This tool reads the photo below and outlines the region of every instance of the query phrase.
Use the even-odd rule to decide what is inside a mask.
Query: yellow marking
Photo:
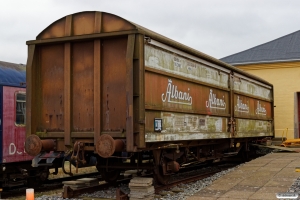
[[[300,139],[287,139],[289,140],[285,140],[280,146],[285,146],[283,147],[292,146],[296,146],[300,145]]]

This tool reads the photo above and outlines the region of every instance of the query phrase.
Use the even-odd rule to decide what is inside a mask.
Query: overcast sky
[[[179,42],[216,58],[221,58],[250,48],[291,33],[300,30],[300,0],[34,0],[0,0],[0,60],[15,63],[21,63],[26,64],[27,58],[27,50],[26,41],[32,40],[45,28],[53,22],[67,15],[83,11],[101,11],[115,14]]]

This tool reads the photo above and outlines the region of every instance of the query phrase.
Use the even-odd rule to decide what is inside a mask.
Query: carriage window
[[[16,96],[16,125],[25,125],[26,119],[26,94],[24,93],[17,93]]]

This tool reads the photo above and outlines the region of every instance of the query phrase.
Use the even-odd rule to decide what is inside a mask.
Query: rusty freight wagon
[[[115,181],[123,169],[154,170],[156,176],[160,182],[167,183],[170,175],[186,167],[232,155],[248,150],[248,143],[254,140],[274,136],[273,86],[265,81],[200,52],[115,15],[103,12],[80,12],[61,18],[50,25],[37,36],[36,40],[28,41],[27,86],[27,103],[26,150],[31,156],[36,156],[35,164],[39,165],[38,161],[45,157],[45,152],[52,156],[73,160],[80,166],[85,166],[92,156],[97,158],[97,168],[107,181]],[[47,159],[46,163],[50,164],[54,159]]]

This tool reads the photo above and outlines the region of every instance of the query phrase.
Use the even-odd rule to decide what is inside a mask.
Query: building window
[[[26,94],[24,93],[17,93],[16,96],[16,125],[25,125],[26,121]]]

